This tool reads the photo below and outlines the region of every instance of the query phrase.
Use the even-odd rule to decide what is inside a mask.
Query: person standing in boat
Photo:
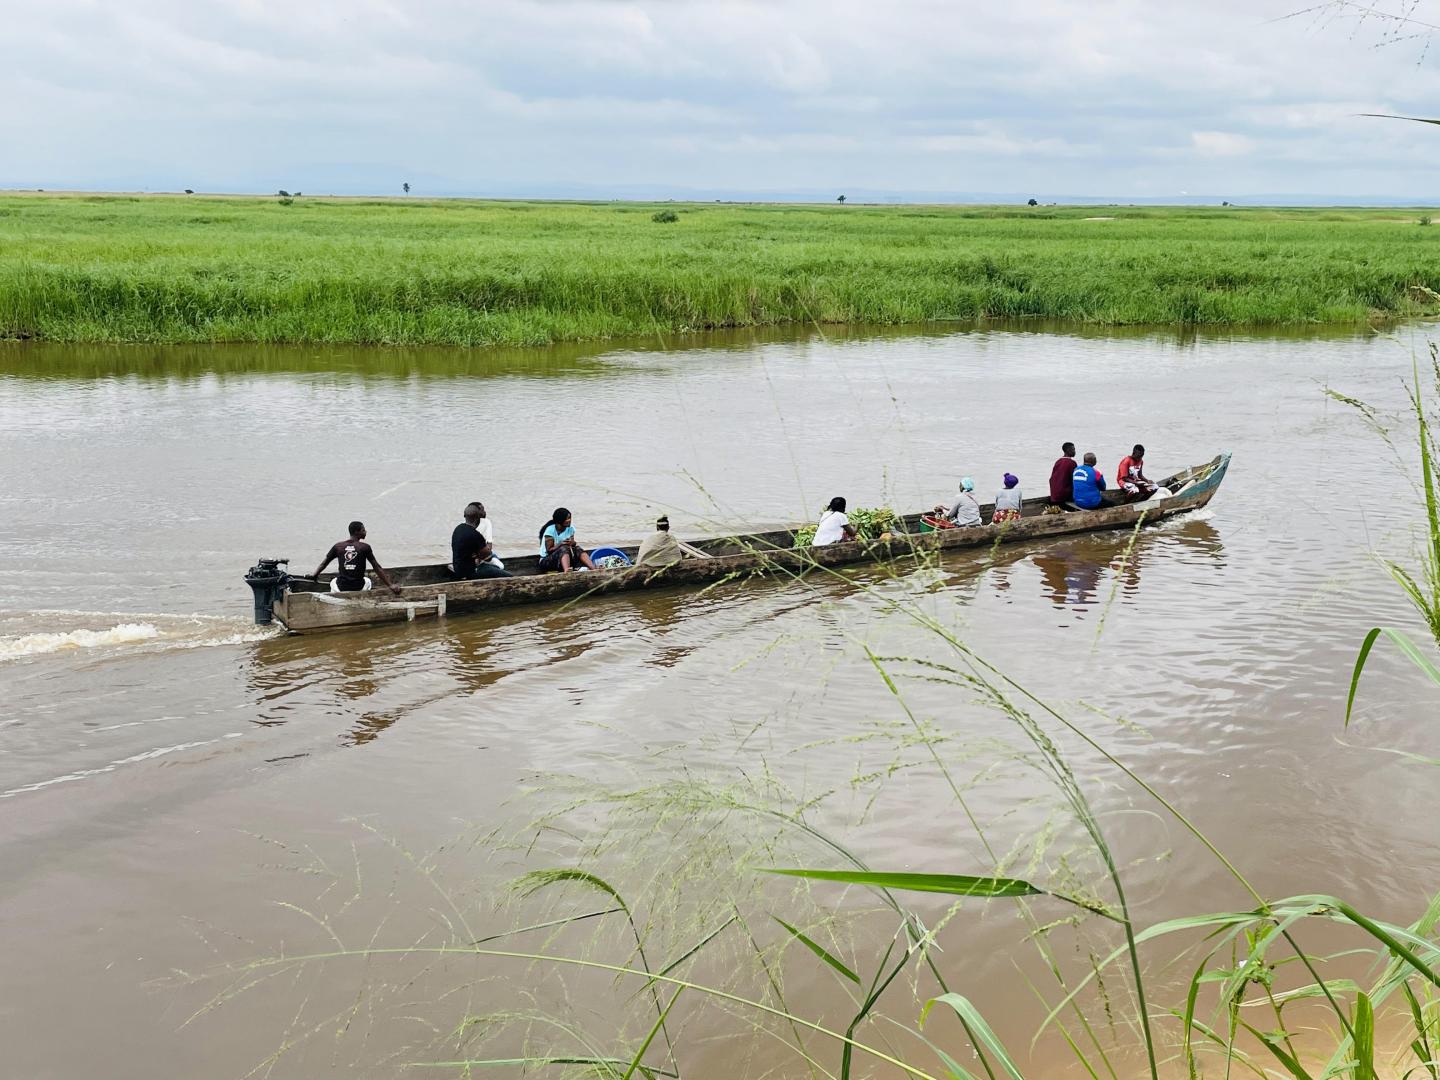
[[[960,527],[974,527],[982,524],[980,507],[973,493],[975,485],[971,477],[966,476],[961,479],[957,498],[954,504],[945,511],[945,518],[954,525]]]
[[[1003,478],[1003,486],[996,496],[991,524],[998,524],[1020,519],[1022,515],[1023,496],[1019,487],[1019,480],[1015,475],[1007,472]]]
[[[566,508],[560,507],[555,510],[550,521],[540,530],[539,538],[540,542],[538,571],[542,573],[580,569],[595,570],[594,564],[576,539],[571,514]]]
[[[1062,455],[1053,465],[1049,483],[1051,505],[1062,509],[1073,500],[1073,474],[1078,465],[1075,457],[1076,449],[1074,444],[1067,441],[1062,446]]]
[[[338,560],[337,573],[331,584],[331,592],[347,592],[368,590],[373,587],[365,572],[367,562],[372,566],[378,577],[391,592],[398,595],[399,591],[377,560],[371,547],[365,541],[367,534],[364,524],[359,521],[353,521],[348,525],[349,539],[334,543],[312,576],[318,578],[332,560]]]
[[[822,513],[811,546],[826,546],[830,544],[857,539],[857,533],[854,527],[849,523],[846,511],[847,504],[845,498],[837,496],[831,500],[826,510]]]
[[[1084,463],[1074,471],[1072,481],[1072,496],[1075,505],[1084,510],[1096,509],[1102,505],[1102,492],[1107,489],[1105,479],[1096,467],[1098,459],[1094,453],[1087,453],[1084,457]]]
[[[461,579],[472,579],[510,577],[510,573],[494,564],[493,549],[489,540],[479,527],[484,520],[483,506],[475,501],[466,506],[463,513],[464,520],[453,529],[451,541],[452,553],[451,570]]]
[[[1157,489],[1157,485],[1144,476],[1143,469],[1145,449],[1143,445],[1137,444],[1133,447],[1131,454],[1122,459],[1117,469],[1116,481],[1131,502],[1146,499],[1153,495]]]

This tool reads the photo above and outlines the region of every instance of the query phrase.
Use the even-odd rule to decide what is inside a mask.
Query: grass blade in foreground
[[[1427,118],[1406,116],[1395,114],[1369,113],[1362,113],[1358,115],[1363,117],[1397,119],[1414,122],[1436,125],[1440,125],[1440,120]]]
[[[765,872],[788,876],[885,888],[963,896],[999,897],[1014,897],[1038,895],[1055,895],[1020,879],[963,875],[780,868],[767,868]]]
[[[955,993],[947,993],[927,1002],[921,1014],[922,1027],[932,1007],[938,1003],[949,1005],[965,1025],[999,1063],[1012,1080],[1025,1080],[1003,1045],[980,1013],[966,997]]]
[[[1374,1042],[1375,1030],[1373,1009],[1370,998],[1362,991],[1356,998],[1354,1027],[1355,1033],[1354,1046],[1356,1061],[1355,1080],[1376,1080],[1374,1061]]]
[[[1374,627],[1367,634],[1358,653],[1349,688],[1345,718],[1345,727],[1350,723],[1359,681],[1374,645],[1379,636],[1383,633],[1435,684],[1440,685],[1440,670],[1406,634],[1390,627]]]
[[[1262,1032],[1242,1020],[1238,1023],[1248,1031],[1267,1049],[1277,1058],[1295,1080],[1314,1080],[1310,1073],[1305,1070],[1298,1060],[1283,1047],[1273,1033]]]
[[[1012,898],[1030,896],[1050,896],[1112,921],[1129,926],[1126,920],[1090,902],[1062,893],[1044,889],[1021,879],[988,876],[783,868],[766,868],[764,872],[781,875],[867,886],[877,888],[936,893],[945,895],[993,898]]]
[[[782,927],[813,953],[840,974],[858,986],[861,982],[859,975],[829,952],[797,928],[781,919],[772,916]]]

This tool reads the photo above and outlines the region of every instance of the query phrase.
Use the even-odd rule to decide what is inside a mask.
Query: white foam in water
[[[284,634],[280,627],[256,627],[238,619],[225,617],[132,614],[127,616],[121,613],[62,611],[29,612],[24,621],[59,624],[54,630],[0,636],[0,662],[47,655],[112,647],[137,646],[146,651],[157,649],[188,649],[242,644]],[[91,625],[64,629],[65,624],[84,620]],[[111,622],[108,627],[96,628],[96,623]]]
[[[72,649],[82,649],[147,641],[160,637],[160,631],[153,623],[122,623],[105,630],[79,629],[61,633],[34,633],[0,639],[0,660],[51,653]]]

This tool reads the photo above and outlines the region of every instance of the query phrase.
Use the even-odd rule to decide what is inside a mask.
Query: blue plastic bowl
[[[618,556],[623,559],[626,565],[632,565],[630,558],[625,553],[619,549],[614,547],[600,547],[589,552],[592,561],[611,556]]]

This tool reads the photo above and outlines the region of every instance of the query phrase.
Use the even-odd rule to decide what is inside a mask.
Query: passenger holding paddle
[[[1143,445],[1137,444],[1133,448],[1131,454],[1121,460],[1116,473],[1116,482],[1132,501],[1149,498],[1157,489],[1157,485],[1144,476],[1143,469],[1145,449]]]
[[[348,592],[369,590],[373,585],[364,572],[367,562],[371,565],[380,579],[392,593],[399,595],[399,590],[393,583],[374,555],[373,549],[365,541],[367,533],[364,524],[357,520],[350,523],[348,528],[349,539],[334,543],[313,575],[316,579],[333,560],[338,560],[337,573],[331,584],[331,592]]]
[[[540,530],[539,538],[540,542],[538,571],[542,573],[578,569],[582,566],[589,570],[595,570],[594,565],[589,556],[579,545],[575,537],[571,513],[566,508],[560,507],[555,510],[550,521]]]

